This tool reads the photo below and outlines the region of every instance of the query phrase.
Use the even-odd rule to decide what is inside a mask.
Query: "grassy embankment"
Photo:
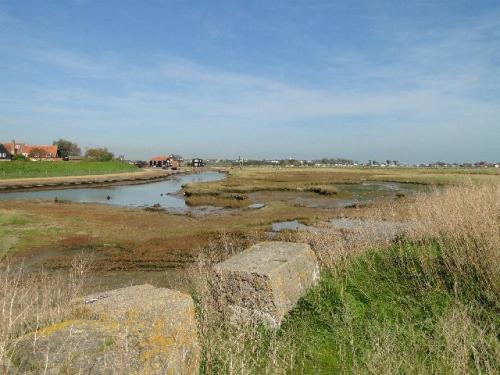
[[[69,176],[98,175],[105,174],[118,173],[133,172],[138,170],[135,166],[119,161],[102,162],[82,161],[75,162],[53,161],[39,161],[35,162],[29,161],[13,161],[9,162],[0,162],[0,179],[33,178],[58,177]]]
[[[342,373],[476,373],[498,374],[500,368],[500,299],[500,185],[460,186],[418,197],[408,208],[408,221],[413,224],[405,235],[391,242],[376,242],[371,235],[350,237],[307,234],[302,240],[311,243],[322,262],[323,269],[320,283],[301,300],[278,332],[267,331],[261,327],[238,329],[212,323],[210,298],[205,299],[206,283],[198,287],[203,325],[202,334],[205,346],[203,372],[208,373],[310,373],[319,374]]]

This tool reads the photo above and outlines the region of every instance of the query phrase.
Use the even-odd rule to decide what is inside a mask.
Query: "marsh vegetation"
[[[215,205],[221,199],[245,203],[238,207],[201,217],[91,204],[38,201],[5,201],[0,203],[2,266],[0,270],[2,315],[0,321],[0,355],[7,355],[11,339],[48,322],[64,320],[68,300],[77,295],[146,281],[191,293],[197,303],[201,337],[204,348],[202,373],[498,373],[500,353],[500,303],[498,297],[500,290],[500,193],[497,173],[488,172],[476,175],[443,173],[431,171],[414,176],[400,175],[399,179],[414,183],[421,179],[447,181],[442,186],[404,184],[409,190],[399,197],[397,189],[373,190],[382,181],[396,179],[382,171],[366,171],[300,170],[265,170],[261,178],[258,169],[230,171],[227,180],[186,186],[192,197],[213,197]],[[210,266],[255,243],[266,239],[274,221],[293,221],[321,227],[321,231],[284,231],[276,234],[276,239],[309,243],[322,263],[321,282],[303,298],[278,331],[269,331],[259,326],[249,326],[238,330],[217,320],[209,295]],[[330,203],[351,197],[354,193],[371,197],[365,204],[348,207],[337,206]],[[398,235],[379,236],[381,222],[405,223]],[[339,218],[364,222],[368,225],[329,227],[323,224]],[[327,195],[305,189],[325,185],[335,188],[335,194]],[[246,207],[252,202],[265,202],[265,208],[253,211]],[[244,194],[246,199],[238,199],[230,194]],[[369,190],[360,189],[363,183],[373,186]]]

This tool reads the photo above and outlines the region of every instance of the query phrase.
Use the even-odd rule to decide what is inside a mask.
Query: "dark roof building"
[[[5,146],[4,145],[0,143],[0,160],[11,160],[12,156]]]
[[[191,166],[196,168],[200,168],[205,166],[205,163],[203,159],[197,158],[193,158],[191,162]]]

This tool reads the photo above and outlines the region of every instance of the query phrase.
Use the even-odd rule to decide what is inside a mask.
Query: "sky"
[[[483,0],[352,1],[278,0],[229,1],[207,0],[0,0],[0,141],[13,139],[36,144],[50,143],[60,137],[76,141],[84,148],[105,146],[117,154],[133,159],[145,159],[155,154],[177,154],[209,158],[300,158],[343,157],[359,160],[399,160],[404,162],[457,161],[500,161],[500,2]]]

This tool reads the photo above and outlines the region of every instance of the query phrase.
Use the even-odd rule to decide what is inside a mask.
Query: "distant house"
[[[10,161],[12,156],[5,146],[2,144],[0,144],[0,161]]]
[[[166,156],[163,156],[159,155],[160,156],[155,156],[151,158],[149,162],[149,166],[155,168],[167,168],[171,167],[171,164],[170,157]]]
[[[0,152],[10,154],[10,158],[17,155],[21,155],[27,158],[38,160],[53,160],[57,158],[58,145],[29,145],[25,143],[20,143],[13,140],[9,143],[3,143],[2,145],[6,152]]]
[[[163,156],[159,155],[161,156],[156,156],[151,158],[149,162],[149,166],[153,168],[157,168],[170,169],[176,170],[180,168],[181,164],[181,163],[178,159],[174,158],[171,156]]]
[[[196,168],[200,168],[205,166],[205,163],[203,159],[198,158],[194,158],[193,160],[192,158],[191,166]]]

